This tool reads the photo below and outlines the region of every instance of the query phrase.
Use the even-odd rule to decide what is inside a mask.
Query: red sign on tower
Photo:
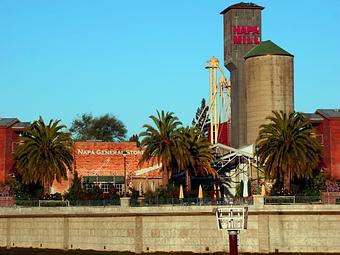
[[[233,26],[232,29],[232,40],[234,44],[259,44],[260,42],[260,28],[257,26]]]

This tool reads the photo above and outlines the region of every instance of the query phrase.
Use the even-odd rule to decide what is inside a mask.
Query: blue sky
[[[185,125],[190,124],[203,97],[208,98],[209,89],[208,74],[204,67],[211,56],[217,56],[222,62],[223,52],[223,36],[222,17],[219,13],[228,6],[238,2],[221,0],[173,0],[169,1],[149,0],[100,1],[80,0],[39,1],[31,0],[0,0],[0,117],[16,117],[23,121],[32,121],[42,115],[46,121],[52,118],[59,119],[68,126],[78,114],[89,112],[96,116],[107,113],[112,113],[124,122],[127,127],[129,136],[142,131],[142,125],[149,122],[148,116],[159,110],[173,111]],[[340,108],[340,48],[340,0],[287,0],[283,1],[261,0],[254,2],[265,7],[262,13],[262,40],[271,40],[295,56],[295,107],[296,111],[313,112],[319,108]]]

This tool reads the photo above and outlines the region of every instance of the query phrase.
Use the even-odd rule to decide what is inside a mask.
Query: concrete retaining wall
[[[128,208],[116,207],[21,208],[0,208],[0,246],[9,248],[14,247],[66,249],[90,249],[106,251],[130,251],[138,253],[143,252],[168,251],[190,251],[198,253],[207,252],[229,251],[227,233],[217,230],[214,207],[208,206],[187,207],[179,206],[161,207]],[[292,205],[272,206],[264,205],[262,206],[249,206],[249,212],[248,229],[242,231],[239,237],[239,252],[340,252],[340,205]]]

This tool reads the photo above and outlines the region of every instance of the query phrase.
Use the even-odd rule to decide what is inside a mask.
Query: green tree
[[[191,192],[191,175],[197,176],[198,175],[208,175],[212,174],[213,176],[217,175],[216,171],[211,167],[211,163],[214,158],[212,152],[210,148],[210,144],[205,137],[204,138],[197,129],[193,128],[186,127],[179,130],[179,134],[176,145],[177,145],[177,150],[176,154],[178,157],[179,170],[185,171],[187,192]]]
[[[206,100],[203,98],[201,102],[201,106],[198,108],[197,109],[195,117],[192,121],[192,126],[193,126],[202,133],[203,136],[207,137],[210,123],[209,112],[209,107],[206,103]]]
[[[140,146],[139,137],[137,134],[132,135],[129,139],[129,142],[135,142],[137,146]]]
[[[46,125],[41,117],[38,121],[34,121],[22,135],[22,141],[15,152],[16,167],[22,176],[22,181],[25,183],[41,183],[44,187],[45,194],[49,193],[49,189],[54,179],[60,182],[63,178],[67,178],[67,170],[71,171],[73,159],[72,152],[72,141],[69,133],[66,133],[61,130],[67,127],[60,124],[60,120],[52,120]]]
[[[313,128],[310,122],[300,113],[294,112],[288,113],[273,111],[273,115],[266,118],[270,122],[260,126],[259,135],[256,142],[258,151],[259,161],[261,165],[264,165],[265,174],[271,178],[277,178],[284,181],[284,189],[290,191],[290,182],[295,177],[299,178],[311,176],[313,168],[317,167],[320,147],[316,139],[311,136],[313,132]]]
[[[125,139],[127,131],[125,125],[119,120],[114,116],[110,114],[106,114],[98,117],[93,117],[92,114],[84,113],[76,119],[74,119],[71,126],[70,131],[74,139],[74,140],[78,141],[97,140],[108,142],[115,141],[122,141]]]
[[[67,195],[66,193],[66,198],[69,200],[83,200],[85,196],[85,192],[83,188],[82,189],[81,181],[77,172],[75,171],[73,175],[73,179],[71,187],[69,189]]]
[[[176,139],[176,134],[181,123],[175,115],[171,112],[161,112],[157,111],[157,116],[152,115],[150,118],[153,122],[154,126],[147,124],[144,125],[145,131],[140,133],[140,137],[142,137],[141,146],[143,149],[143,153],[139,164],[152,160],[152,161],[157,160],[157,162],[162,164],[161,168],[162,170],[162,182],[165,187],[168,183],[169,177],[171,176],[173,169],[173,164],[176,160],[176,144],[175,137]]]

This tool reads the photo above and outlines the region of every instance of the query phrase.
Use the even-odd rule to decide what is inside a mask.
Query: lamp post
[[[238,251],[237,236],[240,231],[247,228],[248,214],[248,207],[241,208],[243,207],[233,207],[231,203],[230,207],[219,207],[215,210],[217,222],[217,226],[219,230],[227,230],[229,235],[229,255],[238,255]]]
[[[126,170],[126,162],[127,152],[125,151],[123,151],[122,156],[123,154],[124,162],[124,196],[128,195],[127,194],[127,185]]]

